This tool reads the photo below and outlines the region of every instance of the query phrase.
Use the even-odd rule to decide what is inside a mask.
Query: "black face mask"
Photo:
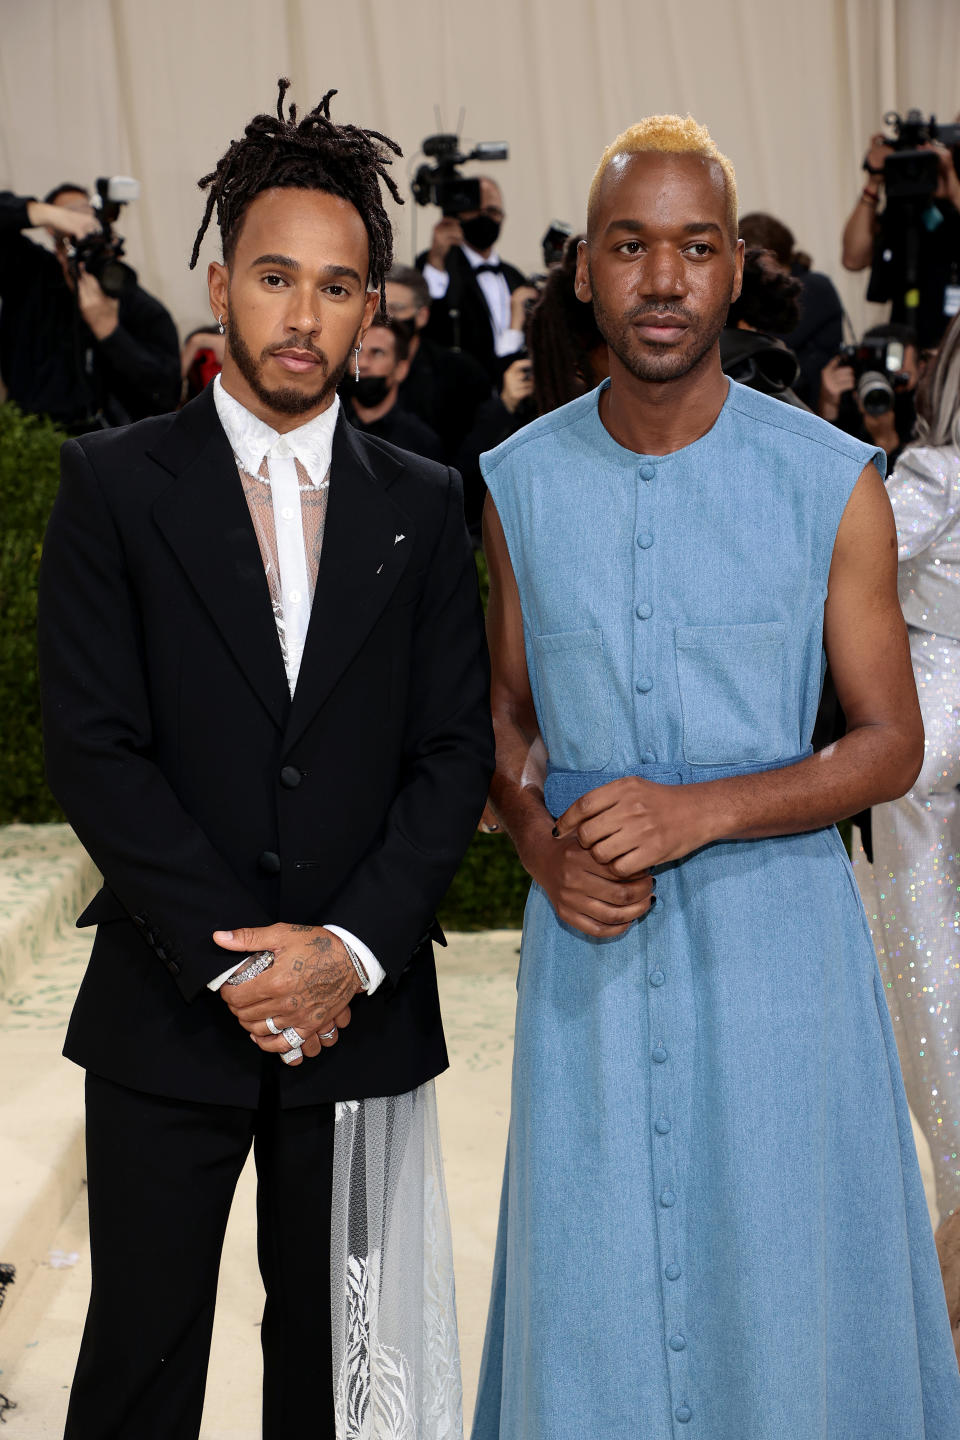
[[[389,388],[387,377],[366,375],[359,378],[346,377],[341,387],[344,396],[354,401],[363,408],[376,408],[386,398]]]
[[[461,227],[465,242],[470,248],[482,253],[489,249],[497,242],[501,229],[501,222],[496,220],[485,214],[479,214],[468,220],[461,220]]]

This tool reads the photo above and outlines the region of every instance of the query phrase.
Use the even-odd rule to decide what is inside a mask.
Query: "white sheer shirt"
[[[496,354],[502,357],[520,350],[524,344],[523,331],[511,327],[511,293],[505,275],[485,272],[475,278],[483,294],[491,320]],[[424,265],[423,274],[432,299],[443,299],[449,287],[450,275],[446,270],[434,267],[428,262]],[[460,248],[473,269],[486,264],[498,265],[502,263],[498,253],[494,248],[486,258],[462,242]]]
[[[319,415],[286,434],[279,434],[227,392],[219,374],[213,382],[216,411],[232,449],[264,563],[290,694],[295,692],[312,606],[323,539],[334,433],[340,408],[339,396]],[[372,993],[385,978],[385,971],[367,945],[350,931],[333,924],[323,926],[355,950],[368,976],[367,994]],[[228,977],[248,962],[245,958],[208,983],[211,990],[218,990]]]

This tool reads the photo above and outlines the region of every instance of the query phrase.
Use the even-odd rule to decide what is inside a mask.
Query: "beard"
[[[656,305],[647,302],[639,304],[625,314],[616,316],[607,311],[594,288],[593,308],[596,324],[610,350],[634,377],[644,382],[659,383],[679,379],[695,368],[714,347],[724,327],[733,292],[732,276],[729,293],[706,313],[695,314],[678,301],[666,301]],[[672,343],[643,342],[637,335],[633,327],[654,315],[670,315],[687,327],[681,339]]]
[[[256,360],[235,324],[230,324],[226,333],[227,348],[239,371],[261,403],[279,414],[293,416],[306,413],[317,408],[335,392],[347,369],[347,357],[331,372],[327,355],[315,345],[302,341],[296,341],[296,348],[310,354],[320,364],[324,377],[322,387],[315,391],[305,391],[292,386],[281,386],[275,389],[267,388],[262,379],[263,365],[269,356],[279,350],[290,348],[290,341],[266,347]]]

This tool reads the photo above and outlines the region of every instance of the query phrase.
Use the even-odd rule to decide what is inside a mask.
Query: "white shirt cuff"
[[[525,343],[525,339],[523,331],[516,329],[505,329],[495,337],[495,350],[498,357],[504,357],[522,349]]]
[[[367,974],[369,983],[365,993],[369,995],[375,991],[386,977],[385,971],[370,949],[350,931],[334,924],[327,924],[323,927],[346,943],[355,951]]]
[[[422,273],[428,287],[431,298],[436,300],[441,299],[446,295],[449,285],[450,277],[447,271],[438,269],[428,262],[426,262]]]
[[[249,962],[251,956],[245,956],[238,962],[225,971],[213,980],[208,983],[207,988],[212,991],[218,991],[228,978]]]

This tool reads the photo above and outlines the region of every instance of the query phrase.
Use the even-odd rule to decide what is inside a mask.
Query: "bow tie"
[[[478,276],[484,273],[499,274],[503,274],[503,267],[502,263],[491,264],[485,263],[473,268],[473,275]]]

